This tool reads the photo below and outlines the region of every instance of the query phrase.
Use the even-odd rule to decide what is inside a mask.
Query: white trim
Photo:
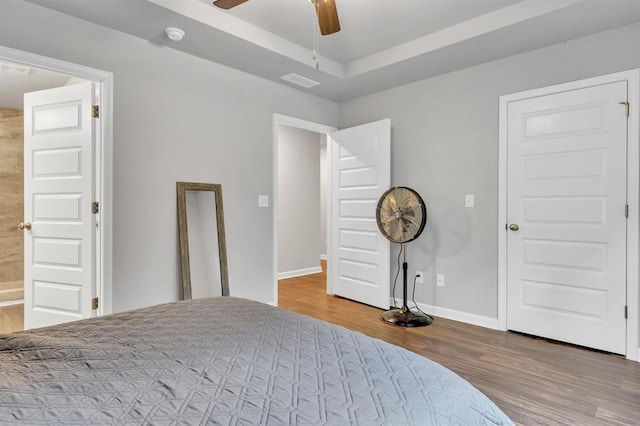
[[[332,235],[332,187],[333,189],[331,167],[332,163],[332,148],[333,144],[332,133],[338,129],[334,128],[332,132],[326,134],[325,174],[326,178],[325,183],[325,189],[326,193],[325,197],[326,201],[326,249],[327,253],[325,254],[326,266],[326,291],[328,295],[333,295],[332,276],[332,271],[333,265],[328,260],[330,256],[333,238]]]
[[[629,206],[629,216],[627,222],[627,304],[628,308],[627,329],[627,347],[626,358],[632,360],[640,362],[639,337],[640,318],[638,312],[640,308],[639,304],[640,270],[640,234],[640,151],[639,147],[640,141],[640,68],[626,72],[628,84],[628,101],[630,105],[628,124],[627,202]]]
[[[627,296],[628,314],[626,336],[626,359],[637,361],[640,350],[638,346],[639,310],[639,297],[640,211],[640,152],[638,147],[640,140],[640,68],[617,73],[501,96],[499,100],[499,140],[498,249],[498,330],[507,330],[507,280],[506,276],[507,236],[505,228],[507,217],[507,108],[509,103],[524,99],[621,81],[628,81],[628,101],[630,105],[630,115],[628,120],[627,183],[627,202],[629,206],[629,217],[627,223]]]
[[[112,186],[113,164],[113,113],[112,109],[113,99],[113,74],[109,72],[6,47],[0,46],[0,60],[4,60],[73,76],[92,81],[99,87],[101,94],[99,102],[101,113],[100,136],[101,143],[99,155],[101,162],[98,166],[100,170],[100,193],[95,195],[99,198],[101,223],[100,246],[99,250],[101,266],[98,272],[96,291],[101,300],[98,315],[105,315],[112,312],[112,240],[113,195]]]
[[[278,280],[303,276],[321,273],[323,269],[319,266],[315,267],[302,269],[283,272],[278,273],[277,276]]]
[[[418,308],[425,313],[433,316],[438,317],[491,329],[496,330],[498,329],[498,323],[496,318],[487,317],[479,315],[451,309],[417,302]],[[402,300],[395,298],[395,305],[397,306],[402,306]],[[413,308],[413,301],[408,301],[409,308]],[[392,305],[394,300],[394,298],[390,298]]]
[[[272,219],[273,237],[273,281],[275,306],[277,306],[278,296],[278,190],[278,129],[279,125],[284,125],[327,135],[327,158],[330,159],[330,136],[336,128],[326,125],[280,114],[274,112],[272,135],[273,140],[272,159],[273,164],[272,169],[273,173],[272,180],[272,209],[273,215]],[[330,215],[327,216],[327,230],[331,229]],[[330,283],[330,279],[327,278],[327,290],[329,295]],[[328,176],[327,188],[330,192],[330,176]],[[330,213],[330,198],[328,197],[327,208]],[[328,251],[329,251],[330,237],[328,237]],[[327,166],[331,163],[327,161]],[[327,231],[328,236],[331,233]]]
[[[25,303],[24,302],[24,299],[17,299],[19,300],[15,300],[0,302],[0,308],[10,306],[21,304]]]
[[[507,130],[508,126],[507,119],[508,101],[505,96],[500,96],[499,101],[499,135],[498,159],[499,163],[498,168],[498,245],[498,311],[497,316],[498,330],[507,331],[507,288],[506,279],[507,237],[506,231],[507,217],[506,201],[507,199],[507,165],[508,161],[507,150]]]
[[[325,260],[326,261],[328,259],[327,254],[321,254],[320,257],[321,260]]]

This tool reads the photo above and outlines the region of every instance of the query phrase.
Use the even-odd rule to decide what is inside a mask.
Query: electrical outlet
[[[424,281],[424,273],[421,271],[416,271],[415,275],[416,277],[416,283],[423,283]]]
[[[442,287],[446,286],[445,285],[445,275],[443,274],[438,273],[436,276],[436,282],[437,286]]]

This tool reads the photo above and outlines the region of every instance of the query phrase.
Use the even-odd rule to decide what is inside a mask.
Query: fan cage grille
[[[376,210],[376,220],[378,228],[382,235],[390,241],[396,243],[406,243],[414,240],[423,232],[427,219],[427,214],[424,202],[418,193],[413,189],[406,187],[393,187],[386,191],[379,199]]]

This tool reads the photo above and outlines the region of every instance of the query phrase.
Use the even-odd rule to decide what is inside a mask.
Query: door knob
[[[22,230],[26,229],[27,230],[31,230],[32,226],[33,225],[29,222],[25,222],[27,223],[20,223],[19,225],[19,229]]]
[[[517,231],[519,230],[519,226],[516,224],[510,224],[509,227],[510,230],[513,231]]]

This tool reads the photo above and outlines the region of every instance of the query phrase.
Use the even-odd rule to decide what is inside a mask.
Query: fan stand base
[[[380,318],[383,322],[393,325],[403,327],[418,327],[427,326],[431,324],[433,320],[431,316],[417,312],[412,312],[406,306],[401,308],[389,310],[382,314]]]

